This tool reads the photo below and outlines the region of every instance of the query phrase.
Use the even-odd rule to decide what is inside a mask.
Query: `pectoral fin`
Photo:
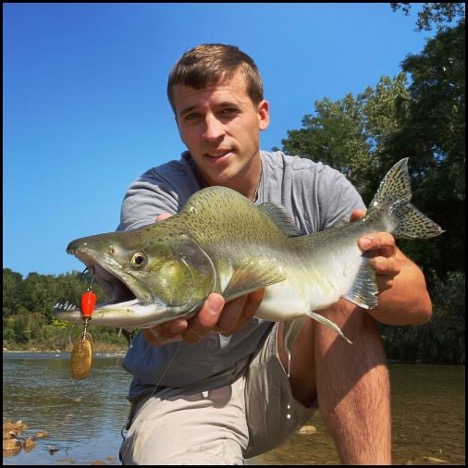
[[[283,267],[274,259],[262,258],[252,258],[237,268],[232,276],[223,293],[224,297],[229,300],[236,298],[258,289],[263,288],[282,281],[286,279],[286,273]]]

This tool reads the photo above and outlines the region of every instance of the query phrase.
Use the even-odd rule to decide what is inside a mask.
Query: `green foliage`
[[[400,118],[399,127],[389,139],[387,149],[384,156],[386,166],[405,156],[410,156],[410,168],[413,181],[415,205],[434,220],[446,230],[443,236],[430,241],[432,251],[430,255],[415,258],[427,269],[435,269],[438,275],[442,277],[450,270],[464,271],[465,203],[465,68],[464,38],[465,26],[464,21],[453,28],[440,31],[434,39],[429,40],[421,54],[408,56],[402,64],[404,71],[412,74],[412,82],[409,88],[411,98],[408,104],[408,112]]]
[[[21,274],[14,272],[8,268],[3,269],[3,313],[5,317],[18,313],[22,304],[22,290],[21,288],[23,279]]]
[[[427,30],[428,31],[433,29],[434,24],[439,31],[447,27],[447,23],[451,23],[455,21],[464,19],[465,15],[465,3],[424,3],[422,9],[418,14],[417,27],[417,31]],[[401,8],[405,15],[409,15],[412,4],[410,3],[390,3],[392,9],[395,11]]]
[[[67,322],[56,319],[53,313],[54,304],[70,302],[78,305],[82,294],[89,288],[89,278],[84,278],[78,271],[56,276],[31,273],[24,280],[20,274],[4,267],[3,272],[3,344],[10,349],[29,349],[33,348],[49,350],[64,349],[70,346],[73,341],[82,331],[82,326],[71,325]],[[124,349],[128,343],[119,330],[91,325],[90,329],[96,342],[100,344],[107,344]],[[97,295],[97,303],[106,301],[106,296],[99,284],[93,284],[92,289]]]
[[[433,317],[426,325],[398,327],[390,326],[382,326],[385,347],[388,358],[400,361],[445,364],[465,364],[465,275],[461,271],[447,274],[447,279],[443,281],[436,277],[432,279]]]
[[[284,152],[298,155],[323,162],[339,170],[354,184],[368,203],[376,189],[379,178],[375,174],[385,173],[380,167],[381,156],[387,149],[388,141],[399,126],[400,114],[405,113],[410,96],[407,87],[406,75],[402,73],[394,78],[382,77],[374,90],[369,86],[355,98],[350,94],[335,102],[325,99],[315,102],[315,114],[304,116],[301,129],[288,131],[288,137],[282,141]]]

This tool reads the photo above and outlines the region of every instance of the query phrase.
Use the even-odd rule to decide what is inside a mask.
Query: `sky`
[[[174,63],[186,51],[200,43],[225,43],[237,45],[255,60],[263,76],[266,99],[270,102],[270,127],[262,134],[261,145],[264,150],[280,147],[289,130],[300,129],[303,116],[314,112],[314,103],[325,98],[338,101],[350,93],[356,95],[369,86],[374,87],[382,76],[395,77],[401,70],[401,63],[407,55],[420,53],[432,32],[416,32],[417,4],[413,4],[410,16],[392,10],[389,3],[170,3],[3,3],[3,266],[26,276],[31,273],[58,275],[85,268],[78,260],[64,252],[68,243],[75,238],[115,230],[119,222],[121,203],[128,186],[147,169],[178,158],[185,148],[179,138],[174,118],[166,97],[167,76]]]

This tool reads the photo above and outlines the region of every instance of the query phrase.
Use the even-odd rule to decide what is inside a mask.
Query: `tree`
[[[37,312],[41,313],[49,319],[51,319],[53,307],[57,301],[58,291],[56,279],[51,275],[41,275],[34,272],[29,274],[23,283],[25,301],[24,306],[30,312]]]
[[[422,9],[418,14],[417,27],[417,31],[430,30],[435,26],[440,31],[448,27],[445,23],[451,23],[458,20],[464,20],[465,16],[465,3],[424,3]],[[394,12],[401,8],[405,15],[409,15],[411,8],[413,4],[409,3],[389,3]]]
[[[3,312],[4,318],[19,312],[22,304],[22,292],[21,287],[23,279],[21,274],[13,271],[8,268],[3,268]]]
[[[319,160],[330,165],[345,174],[361,193],[366,202],[369,202],[379,183],[389,166],[381,167],[381,155],[385,152],[392,135],[399,127],[400,114],[407,112],[407,104],[410,98],[407,88],[406,75],[402,73],[392,79],[385,76],[380,79],[375,89],[369,86],[355,98],[351,93],[341,100],[334,102],[326,98],[315,102],[315,114],[304,116],[301,129],[288,131],[286,139],[282,140],[283,150],[289,154],[295,154],[315,160]]]
[[[464,271],[465,189],[465,22],[461,21],[456,27],[442,30],[429,40],[421,54],[409,55],[402,63],[403,71],[411,75],[412,82],[409,88],[410,99],[405,113],[400,115],[399,129],[394,132],[390,140],[384,157],[389,164],[404,156],[409,156],[411,172],[415,187],[414,199],[417,206],[442,226],[446,231],[443,236],[430,241],[432,251],[426,252],[425,266],[437,270],[438,275],[444,278],[448,271]],[[421,246],[407,244],[409,249],[417,255],[425,255],[414,251]]]

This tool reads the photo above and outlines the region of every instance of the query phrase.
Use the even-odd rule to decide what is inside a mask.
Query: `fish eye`
[[[140,252],[135,252],[137,253],[134,253],[131,259],[131,265],[137,268],[140,268],[146,265],[147,261],[146,255],[144,253]]]

